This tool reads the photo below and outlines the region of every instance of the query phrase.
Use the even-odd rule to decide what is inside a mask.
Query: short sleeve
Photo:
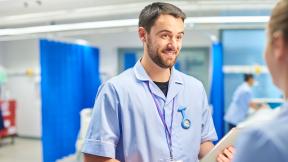
[[[281,156],[281,154],[279,154],[279,150],[276,146],[272,139],[264,132],[259,129],[254,128],[246,131],[240,135],[239,139],[238,139],[235,148],[236,146],[236,153],[233,162],[281,162],[285,161]]]
[[[90,123],[84,143],[82,150],[83,153],[106,157],[115,158],[115,149],[119,140],[120,134],[119,118],[118,113],[119,102],[116,91],[111,83],[106,83],[101,86],[97,94],[97,95]]]
[[[206,141],[214,141],[218,139],[215,129],[215,128],[212,117],[211,112],[210,106],[208,105],[207,96],[204,88],[203,86],[202,95],[203,102],[202,115],[201,132],[201,143],[205,142]]]

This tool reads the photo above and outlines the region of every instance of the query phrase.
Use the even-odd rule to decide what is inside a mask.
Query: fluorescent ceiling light
[[[224,16],[226,17],[222,16],[224,17],[191,17],[186,19],[185,22],[185,23],[200,24],[210,24],[217,23],[215,24],[230,23],[265,23],[269,21],[269,16]]]
[[[0,36],[4,36],[21,35],[28,34],[47,33],[51,32],[72,31],[80,30],[95,29],[111,28],[116,27],[126,27],[137,26],[138,24],[138,19],[124,19],[126,20],[121,20],[101,21],[93,22],[77,23],[71,24],[55,25],[41,26],[29,27],[21,28],[1,29],[0,32]],[[243,23],[265,23],[269,21],[269,17],[267,16],[229,16],[225,17],[189,17],[185,20],[185,24],[189,26],[196,24],[223,24],[230,23],[228,24]]]
[[[39,13],[25,14],[13,16],[8,16],[1,18],[3,22],[4,21],[18,21],[24,19],[28,19],[26,20],[32,19],[44,17],[49,17],[58,16],[62,14],[62,15],[67,14],[65,15],[69,14],[68,12],[63,10],[64,11],[48,12]]]
[[[133,26],[137,25],[138,21],[138,19],[127,19],[125,20],[116,20],[106,21],[92,22],[78,23],[70,24],[56,25],[40,26],[30,27],[20,28],[8,29],[4,29],[0,30],[0,36],[16,35],[27,34],[34,34],[41,33],[54,32],[67,31],[76,30],[95,29],[103,28],[116,27],[124,27]]]

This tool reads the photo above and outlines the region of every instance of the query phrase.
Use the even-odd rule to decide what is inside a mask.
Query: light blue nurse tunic
[[[150,78],[139,61],[138,61],[134,67],[109,80],[100,87],[97,95],[91,121],[83,147],[82,152],[99,156],[115,158],[123,162],[157,162],[161,159],[166,159],[170,157],[169,140],[168,134],[164,127],[154,101],[158,102],[162,112],[165,114],[165,123],[171,130],[172,155],[174,160],[183,160],[183,162],[197,162],[200,148],[200,144],[205,141],[210,141],[217,140],[217,136],[215,130],[205,91],[201,82],[190,76],[183,74],[172,67],[167,98],[163,93]],[[185,107],[184,115],[192,122],[188,129],[184,129],[181,125],[184,116],[177,110],[181,107]]]

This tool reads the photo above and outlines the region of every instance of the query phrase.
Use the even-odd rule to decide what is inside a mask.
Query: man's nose
[[[168,47],[174,50],[175,50],[176,46],[177,46],[177,42],[175,38],[174,38],[170,39],[170,40],[168,44]]]

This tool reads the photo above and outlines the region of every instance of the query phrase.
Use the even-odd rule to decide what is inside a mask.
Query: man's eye
[[[180,40],[184,37],[180,36],[175,37],[178,39],[176,40]]]
[[[166,34],[161,36],[163,37],[161,38],[166,38],[170,37]]]

